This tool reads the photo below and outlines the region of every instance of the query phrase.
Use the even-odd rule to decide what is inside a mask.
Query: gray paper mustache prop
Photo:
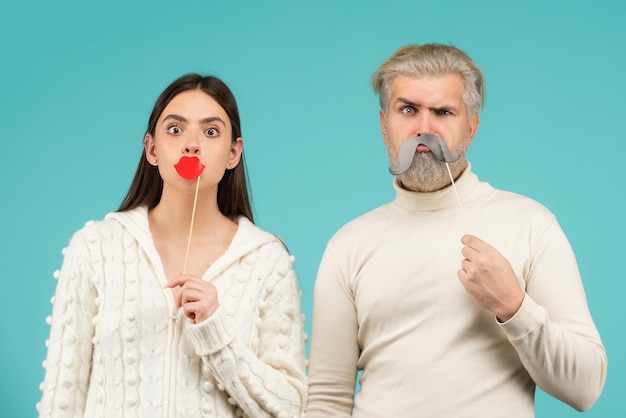
[[[390,167],[389,171],[394,175],[398,175],[404,173],[410,166],[413,160],[417,148],[420,144],[428,147],[435,157],[439,160],[443,162],[449,163],[457,161],[462,155],[461,151],[457,151],[456,155],[451,153],[442,138],[436,135],[428,134],[427,134],[407,139],[401,146],[398,153],[398,166],[396,170],[394,170]]]

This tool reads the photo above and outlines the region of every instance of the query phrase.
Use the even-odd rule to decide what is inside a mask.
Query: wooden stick
[[[465,225],[466,233],[470,234],[469,233],[469,229],[467,220],[457,189],[448,163],[446,161],[446,165],[452,184],[458,203],[462,216]]]
[[[197,201],[199,189],[200,177],[198,177],[197,180],[195,193],[192,213],[188,240],[185,257],[183,271],[183,275],[186,274],[187,263],[188,259],[191,241],[194,221]]]

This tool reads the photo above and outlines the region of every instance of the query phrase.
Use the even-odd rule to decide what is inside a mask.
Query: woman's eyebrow
[[[215,116],[213,117],[208,117],[200,120],[200,123],[204,123],[219,122],[226,127],[226,123],[219,117]],[[183,123],[187,123],[188,121],[185,117],[175,114],[171,114],[166,116],[163,120],[164,122],[168,120],[169,119],[173,119]]]

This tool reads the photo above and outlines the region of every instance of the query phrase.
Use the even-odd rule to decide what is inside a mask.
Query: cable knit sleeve
[[[588,410],[600,395],[606,378],[607,357],[598,332],[590,314],[576,261],[570,245],[557,222],[553,220],[546,229],[529,243],[534,250],[526,280],[526,296],[520,309],[515,316],[502,326],[528,372],[536,383],[547,393],[565,402],[580,411]]]
[[[228,393],[230,403],[238,408],[238,413],[256,418],[267,417],[300,417],[306,404],[307,390],[305,370],[303,320],[300,307],[300,293],[296,276],[292,266],[293,260],[279,243],[272,243],[262,247],[249,268],[238,269],[235,280],[240,282],[257,281],[261,284],[256,296],[256,305],[252,310],[253,324],[242,324],[222,306],[208,319],[200,324],[187,324],[185,331],[197,354],[203,356],[203,364],[218,383],[218,388]],[[250,329],[249,335],[242,333],[241,329]]]
[[[68,246],[64,251],[65,256],[62,269],[54,273],[58,281],[55,295],[52,300],[53,306],[52,317],[46,319],[51,326],[50,338],[47,342],[48,352],[44,365],[46,372],[42,385],[43,397],[38,407],[41,417],[83,417],[89,382],[92,354],[92,340],[94,332],[92,321],[96,312],[96,291],[90,280],[93,275],[93,269],[88,248],[89,232],[83,230],[76,233]]]

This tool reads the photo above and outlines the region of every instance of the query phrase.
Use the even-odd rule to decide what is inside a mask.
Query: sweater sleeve
[[[607,358],[598,332],[590,314],[578,268],[572,249],[557,222],[553,220],[544,233],[531,243],[534,252],[526,281],[526,295],[521,308],[514,317],[502,325],[509,340],[517,351],[524,366],[537,385],[544,391],[580,411],[588,410],[600,395],[606,378]]]
[[[315,284],[309,371],[309,402],[306,413],[307,418],[346,417],[352,416],[354,394],[360,350],[358,342],[358,323],[353,292],[346,279],[348,275],[336,260],[329,246],[322,259]]]
[[[58,281],[53,301],[53,313],[47,320],[51,325],[50,337],[46,343],[48,347],[47,357],[44,363],[45,375],[42,385],[43,396],[38,406],[40,417],[83,417],[89,382],[92,354],[92,340],[94,333],[94,327],[92,323],[96,310],[95,302],[96,292],[90,281],[93,271],[84,235],[80,230],[72,239],[69,246],[64,250],[65,257],[61,270],[54,273]]]
[[[307,397],[307,385],[305,371],[303,319],[300,307],[300,294],[296,275],[292,267],[293,258],[288,255],[282,246],[273,245],[272,254],[262,254],[263,264],[268,266],[268,277],[259,279],[265,282],[258,301],[257,318],[252,327],[258,334],[257,349],[253,349],[244,340],[239,331],[243,326],[220,307],[210,318],[200,324],[188,324],[185,331],[198,354],[203,356],[203,365],[217,380],[219,389],[224,390],[229,394],[229,402],[239,407],[249,417],[299,417],[303,412]]]

